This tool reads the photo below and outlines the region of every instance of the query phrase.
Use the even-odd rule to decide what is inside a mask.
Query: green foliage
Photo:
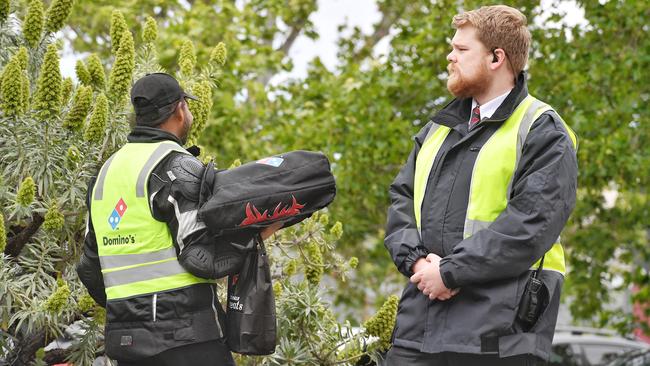
[[[146,19],[145,24],[143,28],[143,41],[146,43],[154,43],[158,37],[158,27],[155,19],[151,16],[147,16]]]
[[[84,318],[81,325],[84,331],[83,334],[72,347],[70,355],[65,361],[69,362],[74,365],[83,366],[92,366],[96,353],[101,352],[101,342],[103,331],[102,323],[92,318]]]
[[[179,59],[179,64],[182,75],[192,75],[194,67],[196,63],[196,57],[194,48],[194,44],[189,40],[185,40],[182,45],[180,52]]]
[[[335,238],[339,239],[342,237],[343,233],[343,227],[341,222],[336,222],[332,227],[330,230],[330,232]]]
[[[200,99],[197,101],[189,101],[190,110],[194,118],[188,141],[188,145],[192,145],[196,144],[203,131],[204,130],[209,118],[213,103],[212,96],[212,87],[208,81],[205,80],[195,84],[191,90],[191,93]]]
[[[5,22],[9,14],[10,8],[10,0],[0,0],[0,23],[1,23]]]
[[[92,310],[96,305],[95,301],[94,300],[88,293],[84,293],[77,301],[77,305],[81,313],[86,313]]]
[[[99,143],[103,140],[108,119],[109,112],[108,107],[108,100],[104,94],[100,93],[95,100],[95,104],[88,123],[84,132],[84,139],[89,142]]]
[[[64,217],[56,203],[52,203],[49,208],[45,216],[43,224],[43,228],[46,230],[55,232],[61,230],[64,226],[65,222]]]
[[[26,42],[31,48],[35,48],[40,40],[43,32],[44,22],[44,15],[43,4],[41,0],[31,0],[29,4],[29,9],[23,23],[23,34]]]
[[[227,58],[227,50],[226,46],[223,42],[219,42],[213,49],[210,55],[210,63],[214,63],[220,66],[224,66],[226,62]]]
[[[7,234],[5,224],[4,216],[0,211],[0,253],[3,253],[5,249],[7,242]]]
[[[74,87],[73,83],[72,78],[68,77],[65,77],[62,82],[61,93],[61,104],[63,105],[67,105],[72,93]]]
[[[27,70],[29,58],[28,51],[25,47],[20,47],[16,53],[14,57],[16,57],[16,61],[17,61],[19,65],[21,70]]]
[[[298,264],[298,261],[294,259],[287,261],[283,272],[285,276],[289,277],[293,276],[296,272]]]
[[[92,85],[91,78],[90,74],[86,66],[82,60],[77,60],[75,68],[77,79],[84,85]]]
[[[36,92],[34,96],[34,108],[39,112],[38,117],[44,120],[49,120],[59,115],[61,107],[61,96],[62,80],[59,65],[58,47],[54,44],[49,44],[41,69],[40,75]]]
[[[106,82],[106,76],[101,61],[96,53],[92,53],[88,58],[86,62],[87,66],[88,73],[90,74],[90,81],[93,86],[94,90],[101,91],[105,90]]]
[[[118,51],[121,46],[120,42],[122,37],[124,33],[129,32],[127,24],[121,11],[117,10],[113,10],[111,17],[110,29],[111,49],[113,53],[117,55]]]
[[[36,187],[34,181],[32,177],[26,177],[21,183],[17,193],[16,200],[17,203],[23,206],[29,206],[34,200],[36,191]]]
[[[53,339],[61,335],[66,326],[83,317],[76,305],[69,306],[71,301],[81,296],[82,288],[74,270],[74,265],[79,255],[83,238],[85,215],[85,198],[88,180],[98,169],[104,152],[123,142],[123,134],[120,129],[129,111],[124,107],[110,110],[105,96],[98,96],[94,123],[101,119],[106,127],[109,116],[115,113],[115,122],[109,129],[93,124],[101,129],[94,134],[102,136],[101,141],[84,142],[82,133],[69,133],[63,127],[80,129],[93,97],[91,86],[78,86],[74,98],[69,98],[74,86],[70,79],[62,84],[56,43],[53,34],[40,38],[42,31],[38,32],[37,47],[21,48],[16,46],[27,43],[29,27],[15,24],[0,25],[0,61],[3,71],[0,93],[0,169],[1,173],[0,196],[3,217],[0,264],[0,358],[16,364],[43,364],[41,359],[34,360],[36,351],[43,348]],[[104,316],[101,310],[93,309],[87,313],[92,317],[86,344],[81,341],[57,361],[62,364],[68,355],[78,365],[90,365],[96,352],[101,352],[100,336],[103,331]],[[27,108],[31,85],[37,90],[32,98],[33,108]],[[87,72],[86,83],[90,84],[90,76]],[[63,282],[57,285],[57,276]],[[19,18],[12,14],[11,19]]]
[[[321,251],[318,244],[314,242],[310,242],[306,247],[306,256],[303,257],[305,268],[305,272],[306,278],[311,285],[316,286],[320,283],[321,277],[323,273],[323,267],[324,265]]]
[[[14,57],[5,67],[2,73],[0,88],[0,101],[1,107],[5,115],[10,116],[17,116],[24,112],[26,108],[26,102],[22,86],[23,79],[21,78],[22,73],[19,61]]]
[[[389,349],[391,344],[391,339],[396,317],[399,298],[392,294],[384,303],[376,314],[364,323],[364,327],[368,335],[379,337],[379,341],[375,345],[376,349],[380,351],[385,351]]]
[[[78,131],[81,129],[90,109],[92,102],[92,89],[88,86],[81,85],[77,89],[74,96],[72,104],[72,108],[66,116],[63,122],[63,127],[73,131]]]
[[[45,30],[52,33],[56,32],[62,28],[70,14],[74,1],[72,0],[53,0],[48,9],[46,16],[45,26]]]
[[[57,282],[57,288],[50,296],[46,301],[44,305],[45,310],[51,312],[49,313],[59,314],[68,303],[71,292],[68,284],[61,280]]]
[[[132,81],[133,73],[135,66],[135,53],[133,39],[131,33],[127,30],[121,34],[120,39],[119,49],[117,52],[115,63],[110,73],[109,80],[109,95],[112,102],[116,104],[119,104],[123,102],[130,88]]]
[[[643,80],[647,80],[650,63],[650,40],[645,29],[650,10],[646,3],[637,1],[621,1],[599,2],[578,1],[589,24],[588,28],[562,26],[555,30],[538,29],[534,32],[536,56],[530,61],[531,77],[530,89],[556,108],[581,139],[577,157],[579,161],[578,198],[572,220],[561,236],[567,252],[569,273],[566,284],[566,292],[574,318],[591,322],[597,326],[616,326],[622,333],[640,324],[631,314],[622,309],[610,310],[608,305],[614,298],[622,296],[632,286],[638,287],[640,296],[628,300],[644,304],[650,303],[650,296],[643,290],[649,288],[648,278],[650,258],[648,227],[650,212],[647,188],[650,184],[650,124],[648,124],[650,88]],[[607,203],[605,192],[618,197]],[[603,42],[617,45],[613,48],[597,46]],[[560,11],[553,11],[558,19],[564,16]]]
[[[100,76],[104,73],[102,64],[112,65],[120,70],[112,80],[114,89],[125,95],[122,75],[132,73],[133,53],[125,63],[124,56],[134,49],[133,43],[129,46],[129,36],[122,34],[122,48],[114,60],[91,57],[88,62],[91,73],[81,61],[77,68],[83,85],[77,86],[72,99],[70,95],[75,87],[69,80],[62,85],[55,36],[51,34],[39,40],[40,45],[27,51],[16,46],[25,43],[21,28],[15,25],[8,27],[0,24],[0,62],[3,72],[0,99],[0,201],[2,209],[2,252],[0,261],[0,358],[18,364],[42,364],[41,357],[35,361],[35,353],[61,334],[67,325],[79,320],[87,331],[69,350],[61,354],[41,351],[47,358],[58,357],[57,363],[64,363],[66,357],[77,365],[91,365],[96,353],[103,353],[102,338],[105,316],[104,308],[81,301],[85,292],[75,273],[75,265],[83,245],[85,218],[85,200],[88,181],[109,154],[125,142],[130,105],[111,103],[101,89],[93,97],[93,85],[102,89]],[[30,85],[35,85],[34,108],[28,109],[25,105]],[[93,101],[95,97],[93,112],[83,134],[79,133]],[[6,93],[2,87],[11,87],[12,94]],[[48,112],[47,123],[43,123],[44,112]],[[20,116],[14,116],[16,108],[20,108]],[[126,81],[127,89],[130,85],[130,76]],[[64,282],[56,284],[55,277]],[[11,97],[18,102],[10,104]]]
[[[241,166],[242,163],[241,162],[239,159],[235,159],[231,164],[228,169],[230,169],[235,168]]]

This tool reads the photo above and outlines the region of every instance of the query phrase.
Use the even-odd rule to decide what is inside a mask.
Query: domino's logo
[[[125,212],[127,208],[126,204],[122,198],[120,198],[115,207],[112,213],[109,217],[108,221],[113,230],[116,230],[119,223]]]

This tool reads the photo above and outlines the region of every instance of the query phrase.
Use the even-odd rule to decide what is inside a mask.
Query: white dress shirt
[[[511,90],[509,90],[501,95],[492,99],[484,104],[480,106],[480,114],[481,120],[488,118],[490,118],[506,98]],[[477,101],[473,98],[471,109],[472,110],[478,105]],[[471,119],[471,113],[470,111],[470,121]]]

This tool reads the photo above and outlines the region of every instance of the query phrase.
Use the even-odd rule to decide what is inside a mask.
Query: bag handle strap
[[[535,270],[533,278],[538,278],[540,276],[541,272],[543,269],[544,260],[545,254],[541,257],[540,264],[536,271]]]
[[[266,256],[266,251],[263,239],[262,238],[260,233],[259,232],[254,235],[253,239],[255,242],[256,246],[259,246],[260,253],[265,256]]]

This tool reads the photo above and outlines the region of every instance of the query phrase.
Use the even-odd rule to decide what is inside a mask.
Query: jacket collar
[[[133,143],[139,143],[158,142],[168,140],[174,141],[180,145],[182,145],[180,140],[173,134],[158,128],[145,126],[135,126],[127,137],[127,141]]]
[[[461,123],[469,120],[472,103],[472,98],[454,99],[441,110],[432,116],[431,119],[435,123],[449,127],[453,127]],[[503,102],[497,109],[491,118],[485,120],[484,122],[500,122],[504,121],[509,117],[528,94],[526,79],[527,74],[522,71],[518,76],[514,87]]]
[[[135,126],[131,131],[127,137],[127,141],[131,143],[148,143],[164,141],[172,141],[182,146],[183,145],[178,137],[173,134],[158,128],[145,126]],[[196,157],[200,154],[200,148],[196,146],[192,146],[185,149]]]

